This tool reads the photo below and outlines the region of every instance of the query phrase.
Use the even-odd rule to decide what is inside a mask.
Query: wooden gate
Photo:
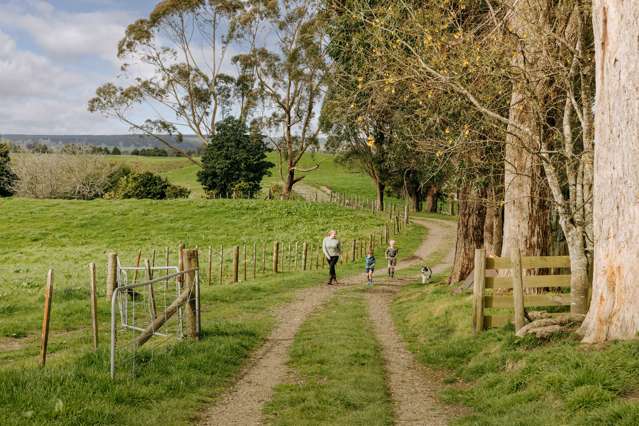
[[[474,284],[473,295],[473,327],[475,334],[492,327],[499,327],[512,322],[518,331],[525,323],[525,317],[524,308],[529,307],[570,306],[571,300],[571,295],[557,290],[546,292],[542,294],[526,294],[526,289],[543,288],[559,289],[570,288],[571,274],[549,275],[525,275],[525,271],[529,269],[561,269],[570,268],[570,261],[568,256],[530,256],[522,257],[517,249],[511,258],[495,257],[486,258],[484,249],[476,249],[475,254]],[[514,310],[514,315],[498,314],[485,314],[487,308],[505,308]],[[500,276],[499,270],[510,270],[510,276]],[[487,276],[486,270],[493,270],[492,276]]]

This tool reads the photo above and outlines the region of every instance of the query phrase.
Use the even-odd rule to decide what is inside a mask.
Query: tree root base
[[[531,312],[527,315],[533,320],[517,331],[516,335],[519,337],[523,337],[530,334],[534,334],[538,338],[547,338],[556,333],[569,331],[568,332],[574,331],[585,319],[585,315],[573,314],[566,314],[561,316],[553,317],[546,312]]]

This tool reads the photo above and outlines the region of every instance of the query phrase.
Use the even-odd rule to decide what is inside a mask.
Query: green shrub
[[[9,148],[8,144],[0,143],[0,197],[10,196],[14,194],[14,185],[17,180],[17,176],[12,170],[10,166]]]
[[[159,200],[171,198],[186,198],[190,195],[190,191],[186,188],[173,185],[170,184],[167,179],[149,172],[144,172],[140,173],[129,173],[120,178],[114,189],[108,194],[107,198],[127,199],[131,198],[142,199],[154,199]]]

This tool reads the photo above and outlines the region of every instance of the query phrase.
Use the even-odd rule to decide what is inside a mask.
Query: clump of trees
[[[217,132],[211,138],[202,157],[203,168],[198,172],[197,177],[209,196],[218,197],[252,198],[259,193],[263,177],[270,174],[269,170],[274,164],[266,160],[267,147],[264,141],[264,136],[255,129],[251,132],[244,123],[235,118],[230,117],[216,124]]]
[[[7,197],[13,195],[15,191],[14,187],[18,178],[12,169],[10,155],[10,149],[9,145],[0,142],[0,197]]]
[[[151,148],[134,149],[131,151],[131,155],[137,156],[164,157],[170,156],[167,150],[160,148],[155,147]]]

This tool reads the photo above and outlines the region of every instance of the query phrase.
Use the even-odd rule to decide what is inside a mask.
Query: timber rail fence
[[[513,323],[517,331],[525,325],[525,307],[561,307],[570,306],[571,302],[570,292],[563,292],[562,289],[570,288],[571,274],[564,274],[526,275],[525,271],[530,269],[553,270],[563,271],[570,268],[570,260],[568,256],[542,256],[537,257],[521,256],[519,251],[515,250],[511,258],[497,257],[486,257],[485,249],[477,249],[475,253],[473,286],[473,329],[476,334],[487,329]],[[510,276],[499,275],[500,270],[510,270]],[[486,309],[499,309],[503,311],[486,313]],[[494,270],[493,276],[487,276],[486,270]],[[512,310],[512,314],[504,313],[503,310]],[[540,292],[544,289],[552,289],[552,291]]]

